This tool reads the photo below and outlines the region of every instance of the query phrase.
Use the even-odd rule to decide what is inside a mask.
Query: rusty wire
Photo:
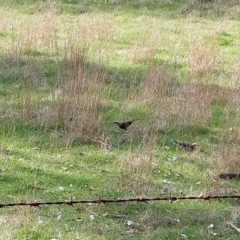
[[[40,202],[34,201],[28,202],[10,203],[6,204],[0,203],[0,208],[7,207],[19,206],[23,206],[38,207],[42,205],[67,205],[72,206],[75,204],[84,204],[89,203],[94,204],[98,204],[121,203],[132,202],[136,202],[138,203],[143,202],[147,203],[153,201],[164,201],[175,202],[181,200],[201,200],[222,199],[229,199],[227,198],[234,199],[240,199],[240,193],[239,195],[235,195],[209,196],[211,195],[203,196],[196,196],[176,197],[172,196],[166,197],[161,197],[147,198],[143,197],[133,198],[127,198],[107,199],[101,199],[99,196],[99,199],[93,200],[73,200],[71,196],[70,200],[50,202],[51,201],[44,202]]]

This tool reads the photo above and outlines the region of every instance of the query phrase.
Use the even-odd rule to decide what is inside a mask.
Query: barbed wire
[[[149,198],[145,197],[129,198],[106,199],[103,199],[99,197],[99,199],[91,200],[73,200],[72,197],[68,200],[62,201],[53,201],[41,202],[33,201],[29,202],[9,203],[6,204],[0,203],[0,208],[18,206],[23,206],[38,207],[42,205],[63,205],[74,206],[74,204],[100,204],[119,203],[134,202],[139,203],[141,202],[148,203],[152,201],[164,201],[175,202],[181,200],[201,200],[222,199],[240,199],[240,194],[238,195],[222,195],[218,196],[218,195],[213,196],[209,195],[205,196],[202,195],[198,196],[193,196],[177,197],[173,196],[165,197],[157,197]]]

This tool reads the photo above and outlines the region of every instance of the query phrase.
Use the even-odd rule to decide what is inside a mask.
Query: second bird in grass
[[[189,152],[193,152],[195,149],[196,151],[197,145],[196,143],[189,143],[179,142],[172,140],[172,141],[180,146],[180,147]]]
[[[129,126],[134,122],[138,120],[138,119],[135,120],[123,122],[114,121],[114,123],[116,123],[119,127],[120,128],[125,130],[126,131]]]

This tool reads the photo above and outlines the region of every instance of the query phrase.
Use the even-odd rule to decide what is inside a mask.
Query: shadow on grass
[[[10,159],[4,166],[5,169],[1,175],[0,181],[1,185],[1,202],[4,202],[4,199],[8,200],[10,195],[16,194],[16,196],[21,196],[21,199],[31,199],[33,196],[42,200],[58,200],[59,198],[68,199],[72,195],[77,195],[82,198],[95,198],[97,197],[93,189],[99,189],[105,181],[104,175],[98,175],[97,169],[89,165],[86,167],[81,159],[70,165],[68,160],[68,164],[61,163],[55,162],[51,164],[51,168],[46,169],[47,164],[49,164],[47,159],[42,160],[41,158],[37,159],[29,159],[29,155],[24,157],[21,152],[21,158],[15,157],[20,154],[13,156],[17,159]],[[65,168],[68,165],[69,169]]]
[[[2,56],[0,61],[5,63],[1,68],[0,76],[2,82],[2,86],[0,94],[8,100],[2,107],[6,113],[11,112],[8,114],[2,114],[1,122],[8,122],[11,116],[17,116],[19,110],[28,109],[28,104],[32,104],[36,108],[43,108],[52,104],[52,92],[59,88],[63,88],[68,81],[68,77],[64,71],[69,71],[78,64],[83,65],[82,67],[87,69],[88,72],[93,72],[104,67],[94,62],[89,62],[87,58],[82,54],[77,62],[72,62],[71,59],[54,60],[44,55],[40,55],[33,50],[24,54],[20,54],[15,60],[13,56]],[[117,129],[113,121],[121,121],[135,119],[140,119],[140,123],[136,123],[137,129],[141,130],[140,124],[143,124],[147,127],[150,119],[148,108],[147,106],[135,106],[133,102],[129,107],[125,101],[129,98],[129,92],[133,89],[137,95],[146,74],[146,67],[141,66],[133,67],[119,67],[119,68],[107,66],[106,71],[104,90],[103,94],[108,102],[107,104],[101,104],[99,112],[105,121],[104,124],[107,134],[116,136],[115,144],[118,145],[122,140],[122,131],[118,134],[112,133]],[[210,131],[208,127],[198,126],[187,126],[176,129],[172,129],[170,135],[176,138],[180,141],[187,138],[193,139],[201,134],[203,136],[208,135]],[[182,64],[176,65],[161,60],[149,64],[158,67],[163,67],[172,78],[175,85],[179,84],[177,75],[175,77],[176,72],[184,66]],[[21,123],[17,117],[14,121],[16,124],[13,131],[17,131],[19,135],[24,135],[26,129],[26,134],[35,130],[44,130],[37,127],[30,129],[30,121],[24,126],[24,118]],[[214,119],[218,119],[223,113],[221,109],[213,104],[214,115]],[[135,140],[139,143],[143,139],[139,136],[144,132],[136,130]],[[60,124],[58,127],[52,129],[57,130],[65,131],[64,126]],[[77,146],[83,143],[77,139],[72,146]],[[33,100],[28,102],[28,98]],[[27,116],[31,120],[32,116]],[[170,94],[174,95],[174,91]],[[25,94],[25,98],[21,96]],[[182,139],[178,139],[180,135]]]

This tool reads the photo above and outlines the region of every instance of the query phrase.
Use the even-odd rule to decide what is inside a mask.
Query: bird
[[[122,122],[114,121],[114,123],[116,123],[119,127],[120,128],[125,130],[126,131],[129,126],[134,122],[138,120],[138,119],[135,120]]]
[[[172,140],[173,142],[177,144],[183,149],[189,152],[193,152],[195,149],[196,151],[197,143],[192,143],[178,142],[174,140]]]
[[[233,179],[240,180],[240,173],[222,173],[217,176],[221,179],[229,180]]]
[[[161,130],[160,129],[160,133],[161,133],[168,137],[173,143],[177,144],[183,149],[189,152],[191,152],[195,151],[198,145],[196,144],[198,143],[190,143],[180,142],[173,140],[167,136],[165,132]]]

